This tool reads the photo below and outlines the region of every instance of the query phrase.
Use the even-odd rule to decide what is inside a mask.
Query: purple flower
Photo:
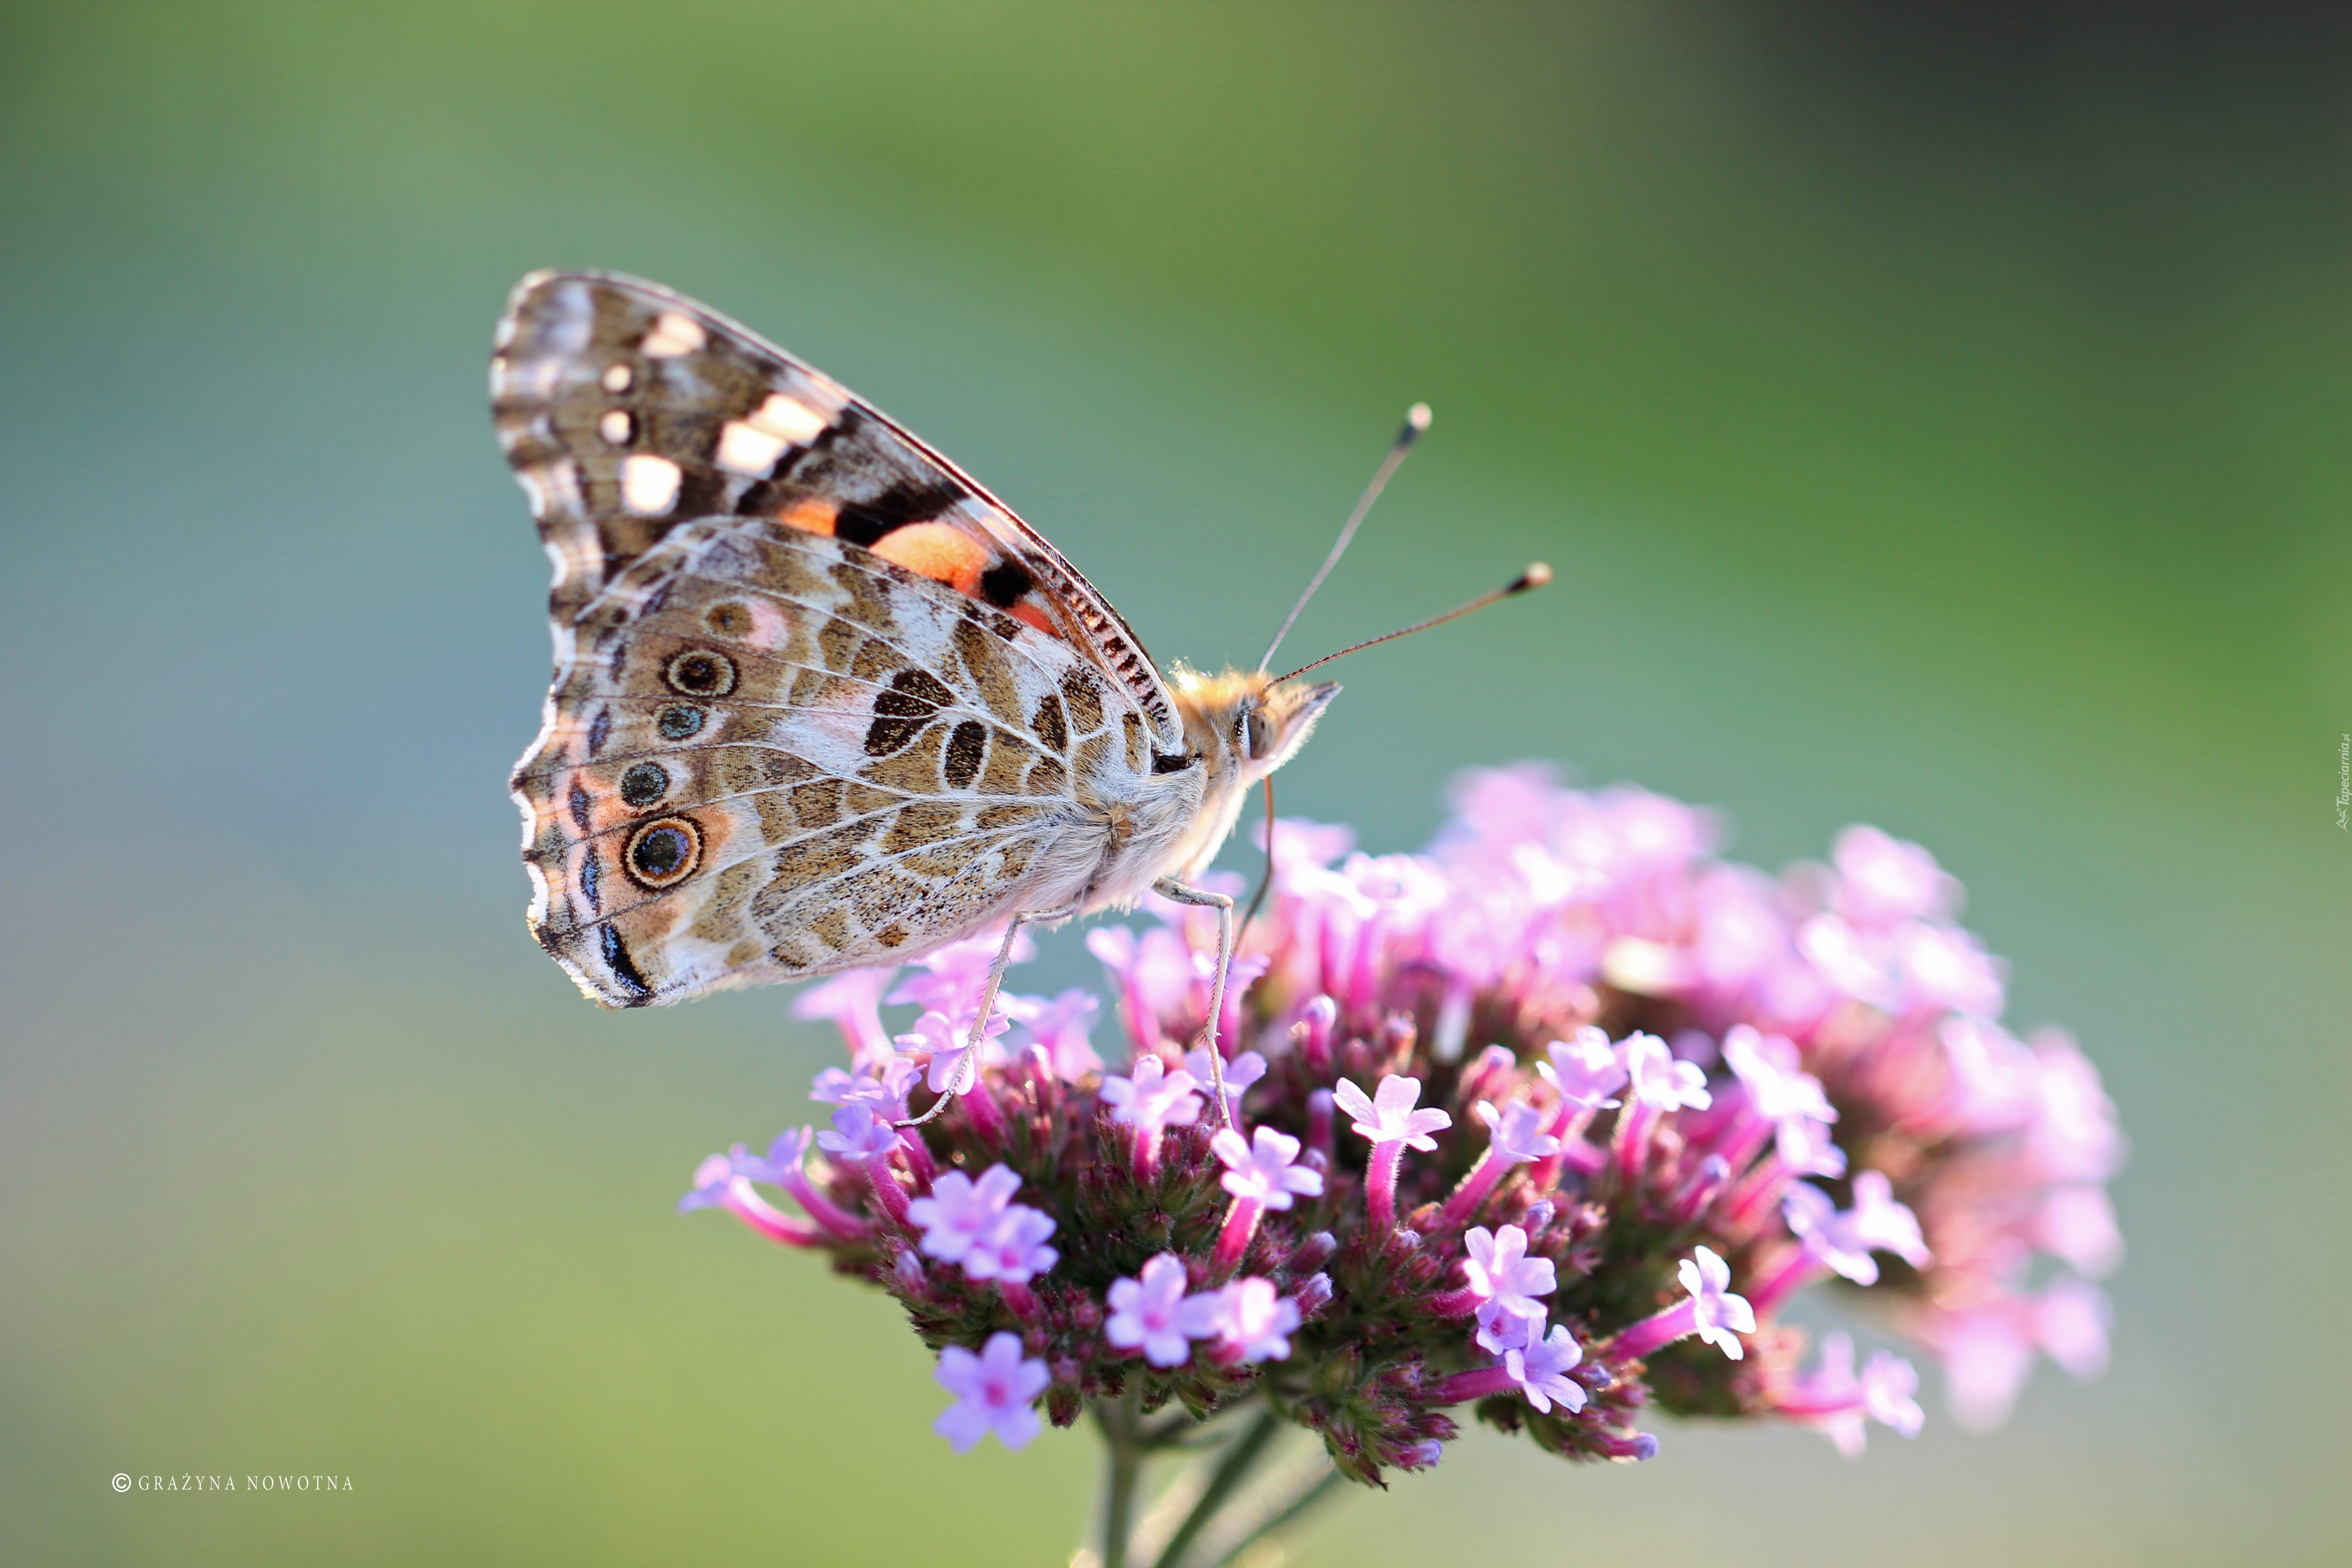
[[[1293,1207],[1294,1194],[1319,1197],[1325,1187],[1322,1174],[1313,1169],[1294,1164],[1301,1149],[1299,1141],[1262,1125],[1254,1130],[1251,1142],[1245,1143],[1239,1133],[1227,1129],[1212,1139],[1211,1149],[1228,1169],[1221,1180],[1222,1186],[1234,1196],[1280,1212]]]
[[[2042,1350],[2066,1372],[2079,1380],[2094,1377],[2105,1369],[2108,1357],[2108,1331],[2113,1310],[2103,1291],[2086,1281],[2063,1279],[2053,1283],[2034,1304],[2034,1334]]]
[[[969,1019],[960,1026],[942,1011],[929,1010],[919,1017],[912,1032],[896,1037],[896,1044],[905,1051],[929,1056],[923,1083],[935,1094],[945,1092],[953,1085],[961,1092],[978,1082],[978,1074],[961,1077],[971,1028]],[[982,1030],[980,1062],[982,1067],[1002,1066],[1006,1057],[997,1039],[1010,1028],[1011,1020],[1000,1013],[992,1015]]]
[[[1090,1044],[1090,1029],[1100,1010],[1100,1000],[1088,991],[1074,988],[1063,992],[1050,1001],[1031,997],[1008,997],[1005,1004],[1008,1014],[1029,1030],[1034,1047],[1044,1051],[1054,1076],[1066,1083],[1075,1083],[1102,1069],[1104,1063]]]
[[[1369,1098],[1352,1080],[1341,1079],[1333,1093],[1338,1108],[1354,1119],[1351,1130],[1376,1144],[1401,1143],[1423,1152],[1433,1151],[1437,1146],[1432,1133],[1452,1126],[1452,1116],[1439,1109],[1415,1109],[1423,1087],[1418,1079],[1391,1074],[1381,1081],[1376,1099]]]
[[[1490,1129],[1490,1149],[1503,1161],[1515,1164],[1544,1158],[1560,1152],[1560,1141],[1543,1132],[1545,1114],[1525,1100],[1516,1101],[1498,1113],[1492,1104],[1481,1100],[1475,1108],[1475,1115]]]
[[[2034,1243],[2086,1276],[2101,1276],[2112,1271],[2122,1260],[2124,1245],[2111,1201],[2103,1187],[2092,1184],[2054,1188],[2044,1201],[2032,1226]]]
[[[1865,1169],[1855,1175],[1853,1185],[1853,1205],[1841,1219],[1845,1231],[1856,1243],[1871,1250],[1895,1253],[1915,1268],[1924,1268],[1932,1260],[1918,1221],[1911,1208],[1893,1198],[1890,1179],[1882,1172]]]
[[[1114,1107],[1113,1121],[1137,1127],[1145,1136],[1154,1136],[1169,1125],[1190,1125],[1198,1120],[1202,1105],[1196,1080],[1183,1068],[1169,1073],[1162,1059],[1149,1055],[1134,1063],[1128,1077],[1108,1076],[1101,1086],[1101,1099]]]
[[[2054,1181],[2099,1182],[2113,1174],[2122,1163],[2124,1148],[2114,1105],[2104,1091],[2097,1070],[2062,1031],[2038,1031],[2033,1039],[2031,1079],[2032,1119],[2027,1143],[2036,1160]]]
[[[1624,1040],[1619,1047],[1634,1099],[1643,1106],[1661,1113],[1685,1108],[1705,1110],[1711,1105],[1711,1096],[1706,1087],[1706,1072],[1695,1063],[1675,1060],[1664,1041],[1653,1035],[1639,1032]]]
[[[1548,1414],[1556,1403],[1572,1414],[1584,1408],[1586,1390],[1566,1374],[1581,1361],[1581,1350],[1566,1325],[1555,1325],[1541,1338],[1541,1317],[1529,1330],[1523,1343],[1504,1351],[1501,1359],[1503,1367],[1531,1405]]]
[[[1214,1359],[1223,1364],[1249,1364],[1288,1358],[1292,1351],[1288,1335],[1298,1328],[1302,1317],[1296,1302],[1280,1296],[1271,1279],[1253,1276],[1231,1282],[1213,1298],[1194,1298],[1216,1302],[1213,1334],[1218,1342]]]
[[[960,1346],[949,1346],[941,1352],[934,1378],[958,1401],[936,1418],[934,1431],[948,1440],[958,1454],[968,1452],[992,1430],[1008,1449],[1020,1450],[1039,1433],[1043,1424],[1031,1404],[1052,1381],[1043,1359],[1023,1359],[1021,1336],[1007,1331],[992,1334],[978,1355]]]
[[[837,1107],[856,1103],[866,1104],[878,1115],[894,1121],[907,1118],[907,1096],[921,1075],[919,1067],[906,1058],[894,1055],[887,1059],[870,1062],[855,1076],[835,1068],[824,1068],[814,1079],[810,1099]]]
[[[887,1118],[877,1118],[868,1104],[854,1103],[838,1108],[832,1118],[833,1129],[817,1133],[818,1145],[829,1153],[861,1161],[887,1155],[898,1146],[900,1134]]]
[[[1925,1414],[1915,1399],[1919,1381],[1917,1372],[1909,1362],[1883,1350],[1874,1352],[1864,1369],[1861,1380],[1864,1406],[1870,1416],[1906,1437],[1915,1437],[1924,1426]]]
[[[1738,1335],[1755,1331],[1757,1321],[1747,1300],[1727,1290],[1730,1277],[1728,1264],[1706,1246],[1696,1247],[1694,1258],[1683,1260],[1677,1273],[1694,1308],[1694,1331],[1702,1341],[1716,1344],[1728,1359],[1740,1360],[1745,1350]]]
[[[1112,1312],[1104,1330],[1109,1343],[1121,1349],[1141,1352],[1151,1365],[1167,1368],[1181,1365],[1190,1356],[1190,1340],[1215,1337],[1222,1319],[1222,1299],[1216,1292],[1186,1297],[1189,1278],[1182,1259],[1174,1253],[1162,1253],[1147,1261],[1138,1278],[1115,1280],[1107,1296]]]
[[[2017,1302],[2002,1299],[1969,1310],[1937,1316],[1922,1327],[1943,1362],[1948,1398],[1954,1416],[1964,1428],[1981,1432],[2004,1421],[2030,1373],[2035,1348],[2030,1328]]]
[[[897,972],[895,965],[851,971],[810,988],[794,999],[792,1011],[796,1018],[832,1020],[840,1028],[850,1047],[854,1066],[863,1068],[888,1058],[892,1054],[889,1037],[879,1018],[878,1006],[883,993]]]
[[[1858,925],[1889,926],[1908,919],[1942,917],[1957,910],[1959,901],[1958,884],[1941,869],[1932,854],[1916,845],[1895,839],[1874,827],[1859,825],[1846,828],[1836,841],[1832,858],[1840,876],[1837,896],[1838,911]]]
[[[1763,1035],[1748,1025],[1738,1025],[1726,1033],[1721,1048],[1722,1060],[1740,1079],[1758,1114],[1779,1124],[1796,1118],[1829,1124],[1839,1119],[1817,1079],[1801,1069],[1798,1048],[1783,1037]]]
[[[1039,1210],[1017,1203],[1007,1207],[965,1251],[961,1261],[967,1278],[976,1280],[994,1280],[1007,1286],[1025,1286],[1032,1279],[1051,1269],[1059,1256],[1055,1248],[1043,1244],[1057,1226],[1054,1218]]]
[[[1258,1051],[1243,1051],[1222,1066],[1228,1109],[1234,1126],[1240,1123],[1240,1098],[1245,1090],[1263,1078],[1266,1070],[1266,1059]],[[1185,1067],[1196,1084],[1204,1090],[1213,1082],[1207,1049],[1196,1048],[1186,1053]]]
[[[920,1248],[928,1255],[950,1262],[961,1262],[971,1247],[994,1226],[1022,1183],[1018,1174],[1001,1163],[986,1171],[976,1182],[962,1171],[950,1171],[938,1177],[929,1196],[913,1200],[908,1206],[909,1220],[924,1229]]]
[[[1986,1017],[1998,1017],[2006,1002],[2002,963],[1986,952],[1973,934],[1955,927],[1912,921],[1898,929],[1895,940],[1896,959],[1903,974],[1903,1004],[1911,1011],[1920,1013],[1945,1011]]]
[[[1845,1458],[1858,1458],[1866,1447],[1865,1417],[1876,1419],[1906,1437],[1915,1436],[1924,1425],[1924,1414],[1914,1399],[1918,1375],[1909,1363],[1883,1351],[1874,1352],[1859,1379],[1853,1373],[1853,1343],[1844,1332],[1832,1332],[1823,1339],[1818,1368],[1796,1379],[1780,1408],[1784,1416],[1822,1429]]]
[[[941,1012],[956,1024],[958,1033],[968,1032],[1003,941],[1001,927],[940,949],[921,959],[919,972],[910,974],[884,998],[890,1004],[912,1004],[926,1010]],[[1035,956],[1035,944],[1024,931],[1016,936],[1010,962],[1027,963]]]
[[[1868,1246],[1853,1234],[1836,1211],[1833,1199],[1815,1186],[1801,1182],[1792,1184],[1782,1201],[1784,1220],[1810,1257],[1843,1277],[1867,1287],[1877,1282],[1880,1271]]]
[[[1549,1258],[1526,1257],[1528,1235],[1517,1225],[1506,1225],[1494,1233],[1483,1226],[1469,1229],[1464,1238],[1467,1257],[1462,1266],[1472,1297],[1477,1301],[1478,1342],[1492,1352],[1540,1333],[1548,1309],[1537,1298],[1553,1293],[1557,1287],[1555,1266]]]
[[[750,1154],[740,1143],[732,1146],[728,1153],[712,1153],[698,1165],[693,1174],[693,1187],[677,1201],[677,1213],[687,1213],[707,1207],[727,1207],[736,1182],[765,1179],[766,1162]]]
[[[1621,1101],[1611,1097],[1625,1086],[1630,1076],[1604,1032],[1592,1025],[1580,1028],[1572,1041],[1553,1041],[1547,1047],[1548,1060],[1538,1064],[1538,1071],[1557,1089],[1566,1102],[1586,1111],[1615,1108]]]
[[[1775,1149],[1783,1169],[1791,1175],[1843,1176],[1848,1167],[1844,1150],[1835,1143],[1827,1125],[1803,1117],[1792,1117],[1779,1122],[1775,1130]]]

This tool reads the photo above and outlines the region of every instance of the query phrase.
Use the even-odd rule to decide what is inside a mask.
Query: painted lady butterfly
[[[614,274],[538,272],[520,282],[498,327],[490,384],[497,428],[553,562],[554,673],[541,730],[510,780],[524,816],[533,934],[592,998],[613,1007],[667,1004],[716,989],[910,960],[1001,921],[1046,921],[1133,902],[1147,889],[1218,909],[1230,942],[1231,900],[1190,887],[1232,829],[1249,787],[1296,752],[1339,688],[1250,672],[1162,674],[1123,619],[1055,548],[946,459],[836,383],[713,311],[657,287]]]

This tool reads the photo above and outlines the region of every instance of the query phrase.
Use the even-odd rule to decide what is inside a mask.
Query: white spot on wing
[[[789,443],[744,421],[730,421],[723,427],[715,459],[720,468],[747,476],[763,476],[769,473]]]
[[[827,426],[828,419],[785,394],[778,393],[771,395],[746,421],[752,427],[790,445],[806,445]]]
[[[601,378],[601,384],[606,391],[616,394],[626,392],[634,381],[634,373],[631,366],[624,363],[615,363],[607,368]]]
[[[606,443],[616,446],[625,445],[629,441],[632,432],[632,416],[625,410],[609,410],[600,417],[598,427],[600,436]]]
[[[642,342],[642,352],[649,357],[674,357],[699,351],[705,346],[707,336],[702,327],[691,319],[676,311],[664,311]]]
[[[668,459],[646,454],[634,454],[622,463],[621,479],[624,502],[631,511],[643,515],[657,515],[667,511],[676,500],[682,476],[679,466]]]

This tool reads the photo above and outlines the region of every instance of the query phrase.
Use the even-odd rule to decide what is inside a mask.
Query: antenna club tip
[[[1517,593],[1548,585],[1553,580],[1553,572],[1547,563],[1536,562],[1529,564],[1511,587],[1509,592]]]
[[[1429,405],[1424,403],[1416,403],[1408,410],[1404,423],[1399,433],[1396,443],[1399,447],[1410,447],[1429,427],[1433,417]]]

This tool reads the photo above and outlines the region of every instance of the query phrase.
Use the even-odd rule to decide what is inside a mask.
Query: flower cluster
[[[799,1010],[838,1023],[852,1059],[816,1081],[832,1125],[706,1161],[685,1205],[722,1207],[776,1241],[815,1248],[899,1299],[956,1398],[938,1427],[961,1450],[992,1430],[1010,1447],[1113,1395],[1204,1415],[1248,1395],[1322,1438],[1339,1470],[1361,1481],[1435,1463],[1462,1411],[1572,1458],[1647,1458],[1643,1409],[1791,1420],[1857,1452],[1868,1420],[1910,1436],[1922,1421],[1910,1363],[1830,1334],[1809,1367],[1805,1335],[1776,1316],[1800,1289],[1832,1280],[1876,1327],[1939,1358],[1964,1423],[1999,1420],[2041,1352],[2079,1376],[2103,1365],[2107,1306],[2091,1279],[2118,1262],[2121,1244],[2104,1186],[2123,1155],[2114,1112],[2088,1060],[2054,1031],[2021,1041],[2002,1028],[2003,966],[1954,921],[1960,889],[1926,851],[1864,826],[1847,830],[1828,866],[1798,866],[1779,879],[1714,858],[1706,815],[1641,791],[1572,792],[1524,767],[1465,775],[1452,822],[1423,855],[1366,857],[1328,826],[1276,825],[1274,899],[1243,935],[1213,1065],[1200,1047],[1215,960],[1214,917],[1156,901],[1157,927],[1088,934],[1115,984],[1125,1065],[1110,1071],[1095,1047],[1096,997],[1004,995],[966,1064],[994,937],[937,952],[914,971],[853,973],[804,994]],[[921,1128],[896,1126],[946,1094],[954,1104]],[[919,1008],[911,1030],[891,1034],[882,1006]]]

